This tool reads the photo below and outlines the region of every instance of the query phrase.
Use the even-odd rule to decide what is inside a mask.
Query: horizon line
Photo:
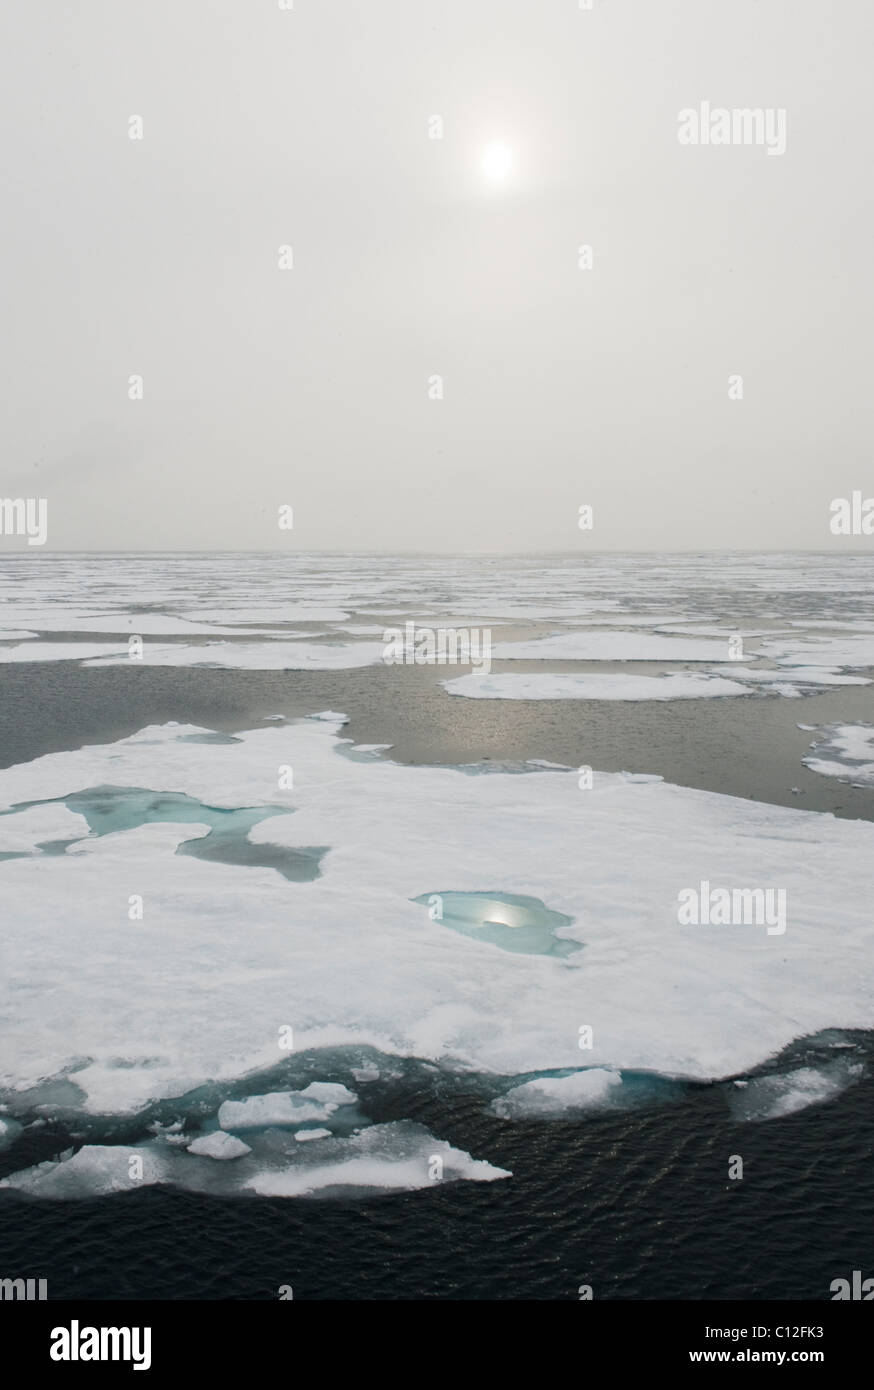
[[[786,547],[701,548],[667,549],[657,547],[598,550],[590,548],[585,550],[565,549],[484,551],[463,549],[457,550],[337,549],[286,550],[275,548],[240,549],[223,547],[166,548],[154,547],[129,549],[95,548],[49,549],[24,546],[4,553],[0,549],[0,559],[60,557],[79,555],[106,556],[190,555],[267,555],[297,558],[312,556],[341,556],[451,558],[475,558],[492,559],[529,557],[572,556],[579,558],[599,556],[661,555],[665,556],[714,555],[818,555],[839,557],[874,556],[874,546],[846,548]]]

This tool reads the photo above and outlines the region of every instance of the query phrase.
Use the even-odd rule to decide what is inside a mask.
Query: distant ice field
[[[0,561],[0,662],[58,661],[261,670],[343,670],[382,663],[386,630],[409,621],[418,627],[493,628],[489,661],[536,661],[543,665],[544,683],[502,678],[490,693],[499,699],[683,699],[742,693],[795,696],[822,685],[868,681],[874,661],[874,558],[867,556],[786,555],[578,556],[489,558],[270,555],[15,555]],[[564,681],[549,687],[550,662],[652,662],[654,679],[684,676],[689,663],[706,679],[648,686],[633,677],[596,683]],[[484,699],[488,692],[460,674],[450,693]],[[132,634],[143,641],[133,658],[128,643]],[[739,637],[741,651],[729,647]]]

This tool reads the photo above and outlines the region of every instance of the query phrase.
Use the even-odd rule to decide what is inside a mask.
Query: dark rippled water
[[[450,1184],[431,1190],[359,1200],[221,1200],[155,1189],[71,1204],[4,1199],[0,1205],[4,1269],[48,1277],[51,1298],[271,1299],[287,1284],[300,1299],[575,1299],[582,1283],[603,1299],[828,1299],[831,1280],[871,1266],[874,1171],[874,1080],[866,1080],[830,1103],[764,1124],[731,1123],[721,1086],[696,1087],[679,1103],[644,1111],[595,1117],[572,1123],[504,1123],[483,1114],[481,1096],[442,1095],[439,1082],[426,1092],[396,1089],[371,1103],[374,1119],[416,1118],[452,1143],[513,1172],[512,1181]],[[744,1180],[728,1180],[729,1155],[744,1159]]]

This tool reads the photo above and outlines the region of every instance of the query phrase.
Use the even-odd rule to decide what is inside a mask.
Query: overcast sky
[[[857,490],[874,497],[871,358],[874,4],[862,0],[594,0],[588,12],[575,0],[295,0],[290,12],[267,0],[9,0],[0,17],[0,107],[3,116],[1,494],[48,498],[49,548],[460,550],[779,548],[872,547],[871,537],[840,543],[829,534],[830,500]],[[677,113],[700,105],[786,109],[786,149],[680,145]],[[278,530],[280,505],[294,507],[294,532]],[[579,531],[580,505],[594,506],[594,530]],[[143,376],[143,400],[129,400],[130,376]],[[293,269],[279,269],[280,246],[293,247]],[[592,246],[593,268],[580,269],[579,246]],[[129,139],[130,117],[142,117],[143,139]],[[733,374],[743,376],[743,400],[728,394]],[[443,139],[428,138],[431,117],[442,119]]]

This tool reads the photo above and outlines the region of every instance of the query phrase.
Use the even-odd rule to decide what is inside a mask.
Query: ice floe
[[[603,1068],[593,1068],[562,1077],[547,1077],[531,1080],[513,1088],[493,1101],[491,1107],[492,1112],[502,1118],[517,1119],[549,1118],[571,1114],[576,1111],[603,1108],[622,1084],[622,1076],[617,1072]]]
[[[709,640],[650,633],[596,630],[564,633],[527,642],[501,642],[492,647],[493,660],[618,661],[675,661],[717,662],[731,659],[730,641],[735,634],[726,633],[722,640]]]
[[[217,636],[274,635],[273,629],[263,627],[264,617],[260,628],[224,626],[220,620],[214,623],[200,622],[161,612],[133,612],[129,611],[84,613],[60,606],[38,610],[27,609],[16,613],[19,619],[26,617],[28,627],[47,632],[78,632],[150,636],[197,635]],[[7,640],[16,636],[36,636],[36,633],[19,633],[5,630],[0,620],[0,639]],[[288,632],[279,630],[275,635],[288,636]],[[225,621],[230,614],[226,611],[224,615]]]
[[[247,1183],[249,1190],[264,1196],[292,1197],[351,1188],[370,1190],[415,1190],[436,1186],[439,1182],[460,1180],[486,1182],[511,1176],[508,1171],[477,1159],[443,1141],[436,1140],[420,1126],[405,1122],[368,1127],[352,1137],[336,1156],[314,1165],[263,1170]]]
[[[141,658],[137,658],[137,665],[184,667],[201,665],[227,669],[265,670],[333,670],[350,669],[375,664],[383,660],[384,644],[363,642],[343,643],[290,642],[273,639],[262,643],[220,641],[197,645],[179,644],[156,645],[144,644]],[[100,666],[130,663],[130,659],[126,651],[89,655],[86,665]],[[11,648],[12,652],[23,652],[25,648]],[[26,660],[25,655],[13,659]]]
[[[0,1114],[0,1150],[1,1150],[11,1145],[21,1132],[23,1126],[18,1122]]]
[[[641,701],[710,698],[750,694],[749,689],[736,681],[704,673],[678,673],[653,676],[620,673],[558,674],[545,672],[528,674],[501,673],[484,676],[470,674],[441,682],[450,695],[479,699],[547,700],[553,699]]]
[[[730,666],[714,668],[718,674],[730,675],[733,679],[765,686],[777,693],[803,694],[806,689],[814,689],[819,686],[857,686],[871,683],[867,677],[849,675],[836,669],[825,666],[792,666],[754,669]]]
[[[312,1083],[302,1091],[281,1092],[249,1097],[242,1101],[224,1101],[218,1112],[219,1124],[225,1129],[236,1130],[273,1125],[295,1125],[302,1122],[328,1119],[340,1106],[354,1104],[358,1097],[341,1084],[331,1083]]]
[[[197,1155],[203,1155],[219,1160],[226,1161],[241,1157],[252,1152],[251,1147],[237,1137],[221,1130],[217,1130],[199,1137],[187,1144],[188,1152]]]
[[[812,753],[801,760],[806,766],[817,773],[849,782],[858,787],[874,786],[874,726],[866,724],[833,724],[824,727],[820,732],[824,736],[811,743]]]
[[[62,803],[51,802],[7,814],[0,814],[0,854],[31,852],[42,844],[48,842],[78,839],[88,834],[88,823],[83,816],[74,812]]]
[[[405,1120],[386,1124],[369,1125],[349,1136],[333,1136],[328,1132],[311,1131],[307,1136],[314,1144],[280,1140],[270,1130],[247,1145],[230,1135],[212,1132],[182,1148],[158,1139],[130,1145],[86,1144],[76,1152],[16,1172],[0,1182],[0,1189],[35,1198],[66,1201],[134,1191],[159,1184],[195,1191],[238,1196],[296,1197],[410,1191],[455,1181],[488,1182],[512,1176],[508,1172],[434,1137],[425,1127]]]
[[[740,1121],[762,1121],[780,1118],[835,1098],[864,1075],[864,1066],[857,1062],[838,1061],[820,1066],[799,1068],[785,1073],[756,1077],[732,1088],[728,1094],[729,1105],[734,1118]]]
[[[803,638],[794,636],[790,639],[770,639],[762,643],[761,653],[784,666],[813,666],[862,668],[874,667],[874,632]]]
[[[0,645],[0,663],[82,661],[93,658],[111,658],[116,655],[119,660],[128,661],[127,646],[119,643],[62,642],[39,641],[8,647]]]
[[[0,806],[58,799],[109,784],[184,794],[210,808],[271,805],[279,765],[295,767],[288,814],[259,820],[247,833],[252,845],[328,845],[320,876],[294,883],[262,864],[215,862],[177,855],[192,825],[151,823],[90,837],[60,855],[37,852],[0,861],[0,887],[15,907],[0,927],[0,1009],[5,1019],[0,1081],[6,1102],[37,1085],[90,1115],[129,1113],[211,1082],[223,1085],[276,1063],[283,1031],[293,1027],[295,1048],[362,1047],[508,1077],[579,1068],[579,1026],[592,1026],[591,1066],[705,1080],[749,1071],[799,1037],[831,1027],[870,1028],[874,1022],[868,970],[872,941],[869,895],[874,825],[601,772],[584,791],[574,771],[534,768],[523,778],[503,771],[472,777],[458,770],[337,756],[340,717],[251,730],[229,745],[191,742],[192,725],[154,726],[114,743],[53,754],[0,771]],[[438,885],[454,893],[517,895],[573,920],[561,936],[583,948],[564,958],[515,953],[448,929],[413,900]],[[780,938],[752,928],[679,925],[677,894],[705,880],[731,888],[773,886],[788,892],[788,927]],[[302,1100],[321,1114],[334,1099],[311,1095]]]

